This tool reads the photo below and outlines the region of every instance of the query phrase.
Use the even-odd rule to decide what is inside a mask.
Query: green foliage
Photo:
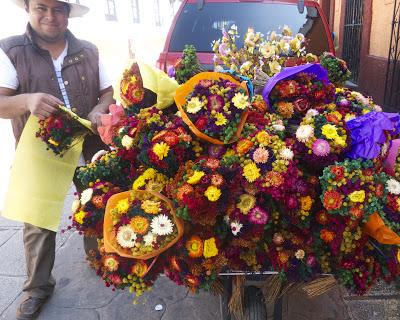
[[[185,83],[189,79],[196,74],[200,72],[204,71],[199,62],[196,53],[196,48],[192,45],[185,45],[183,53],[182,59],[179,64],[176,68],[176,73],[175,78],[179,84]]]

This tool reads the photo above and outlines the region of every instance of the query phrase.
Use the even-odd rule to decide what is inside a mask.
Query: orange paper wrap
[[[186,103],[186,97],[192,92],[199,81],[204,80],[219,80],[220,78],[228,80],[238,85],[244,89],[248,95],[248,90],[246,85],[243,81],[242,83],[236,80],[231,76],[223,73],[211,72],[203,72],[194,76],[182,85],[176,90],[175,98],[175,102],[183,120],[189,127],[190,129],[195,135],[203,140],[213,144],[222,145],[226,144],[224,142],[209,136],[200,131],[193,123],[183,109],[183,107]],[[233,136],[230,142],[234,142],[235,138],[239,138],[244,125],[246,122],[248,114],[247,109],[242,115],[241,119],[234,137]]]
[[[142,260],[146,260],[157,256],[172,246],[182,237],[184,229],[183,223],[180,219],[176,217],[174,206],[170,200],[162,195],[156,192],[148,190],[135,190],[134,193],[149,193],[160,200],[165,202],[170,209],[171,214],[178,231],[178,236],[165,246],[157,250],[145,254],[135,255],[129,250],[118,246],[115,239],[116,235],[113,229],[113,222],[111,212],[115,207],[119,201],[127,198],[131,198],[132,194],[132,191],[128,191],[116,194],[110,197],[107,203],[105,211],[103,232],[104,234],[104,243],[105,251],[109,253],[115,253],[123,257]]]
[[[400,244],[400,237],[396,233],[386,226],[384,222],[378,213],[374,213],[369,219],[368,222],[364,224],[364,232],[379,242],[383,244],[398,245]]]

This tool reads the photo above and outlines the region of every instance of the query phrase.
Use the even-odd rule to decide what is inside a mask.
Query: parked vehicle
[[[325,51],[335,52],[332,37],[327,20],[320,6],[316,1],[288,0],[184,0],[173,21],[163,49],[157,62],[157,67],[165,71],[181,57],[185,44],[191,44],[195,46],[201,64],[209,70],[213,69],[213,54],[211,46],[212,41],[220,38],[222,29],[228,29],[233,25],[237,25],[239,34],[238,45],[242,42],[248,27],[252,27],[265,35],[274,30],[278,31],[285,24],[289,26],[293,32],[303,33],[309,41],[306,46],[307,50],[315,54],[320,54]]]

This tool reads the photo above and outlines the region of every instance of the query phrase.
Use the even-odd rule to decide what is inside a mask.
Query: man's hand
[[[41,121],[48,117],[54,114],[58,111],[58,105],[64,105],[64,103],[56,97],[52,95],[43,93],[34,93],[29,95],[29,96],[26,100],[26,109],[33,115],[37,116]]]
[[[102,113],[94,110],[93,111],[89,113],[87,117],[90,122],[91,122],[93,130],[94,130],[97,135],[98,133],[97,128],[102,125],[101,121],[101,117]]]

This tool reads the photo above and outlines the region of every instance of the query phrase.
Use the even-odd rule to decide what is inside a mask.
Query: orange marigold
[[[246,139],[242,139],[238,141],[236,147],[236,151],[240,154],[244,154],[248,152],[254,144],[251,140]]]
[[[323,203],[324,207],[328,210],[336,210],[340,208],[342,204],[342,195],[336,191],[332,190],[329,190],[324,193],[323,199]]]

